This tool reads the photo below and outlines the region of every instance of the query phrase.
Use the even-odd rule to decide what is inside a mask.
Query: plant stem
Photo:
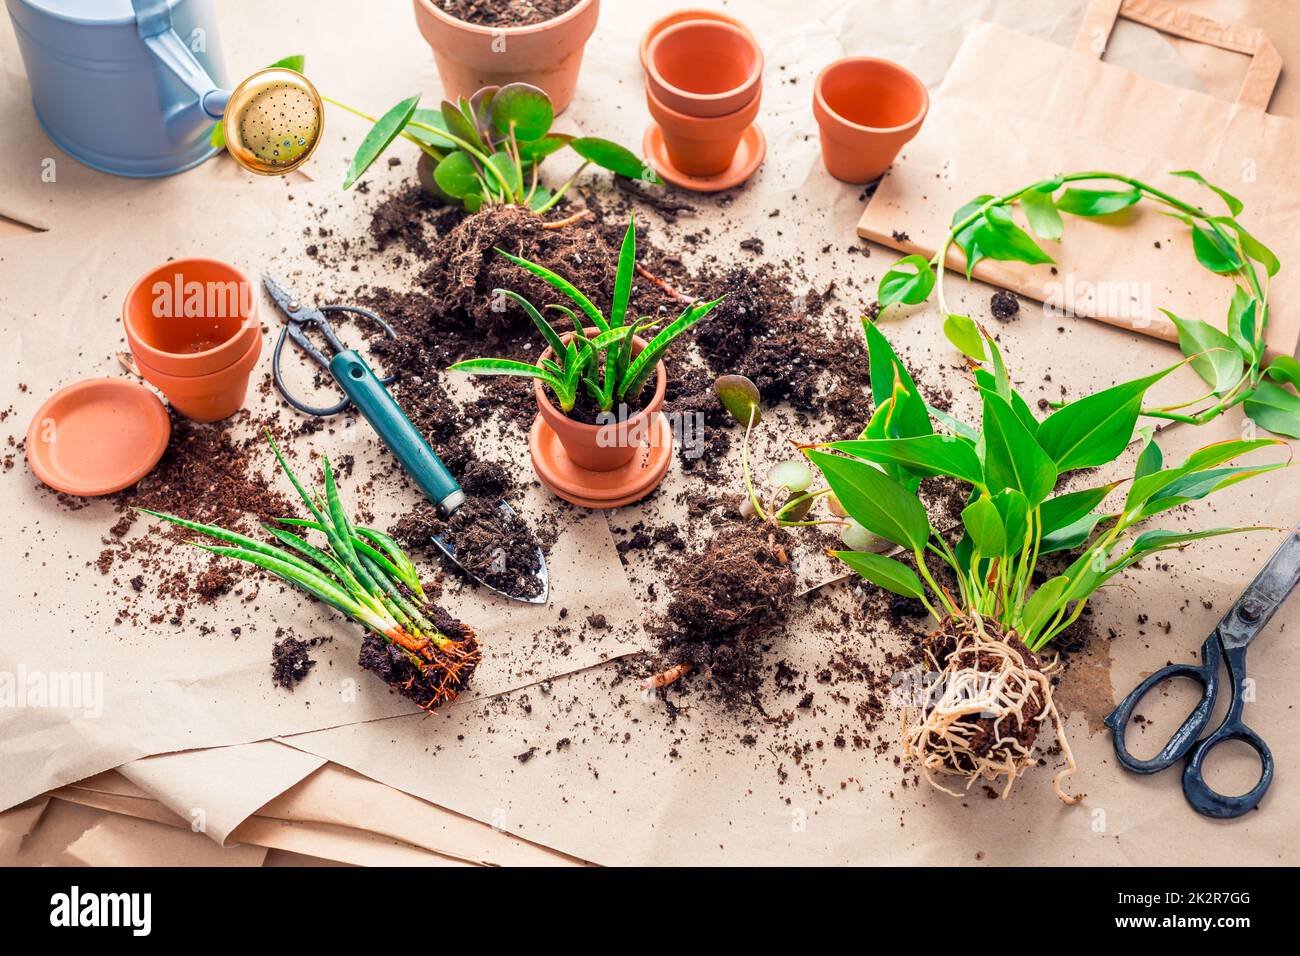
[[[581,173],[590,165],[590,161],[584,161],[574,173],[552,196],[544,205],[537,210],[539,213],[543,213],[556,204],[567,190],[571,187]]]

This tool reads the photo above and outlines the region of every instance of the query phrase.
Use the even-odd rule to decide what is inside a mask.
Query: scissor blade
[[[263,274],[263,282],[266,290],[278,307],[286,316],[293,317],[301,308],[301,303],[285,284],[269,274]]]
[[[535,575],[541,586],[539,593],[532,596],[517,595],[495,587],[471,572],[462,565],[457,558],[454,546],[440,535],[434,535],[432,539],[435,545],[467,576],[488,589],[509,599],[529,604],[546,604],[549,598],[549,577],[544,554],[539,545],[536,550],[537,568]],[[517,515],[509,504],[503,500],[496,505],[502,512],[511,516]]]
[[[1235,602],[1218,625],[1219,634],[1225,649],[1247,646],[1260,633],[1300,580],[1300,529],[1292,531],[1250,584]]]

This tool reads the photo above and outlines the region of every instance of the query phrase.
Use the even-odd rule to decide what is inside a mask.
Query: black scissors
[[[1189,758],[1183,774],[1183,792],[1195,811],[1216,818],[1235,818],[1256,807],[1272,782],[1275,764],[1267,744],[1240,719],[1244,704],[1242,693],[1246,675],[1245,659],[1247,650],[1300,580],[1300,529],[1293,530],[1249,586],[1234,603],[1201,648],[1202,664],[1171,664],[1146,677],[1103,722],[1112,730],[1116,756],[1122,766],[1135,773],[1150,774],[1166,770],[1185,756]],[[1133,756],[1126,747],[1125,732],[1132,713],[1143,697],[1164,680],[1179,677],[1194,679],[1204,687],[1202,699],[1155,757],[1144,761]],[[1255,786],[1245,794],[1228,796],[1216,792],[1206,784],[1203,774],[1204,760],[1217,744],[1237,739],[1253,747],[1261,761],[1261,775]],[[1220,662],[1226,660],[1231,702],[1223,721],[1207,736],[1198,740],[1211,719],[1220,690]]]

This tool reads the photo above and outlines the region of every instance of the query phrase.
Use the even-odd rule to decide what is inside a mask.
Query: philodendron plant
[[[1190,229],[1195,257],[1206,270],[1232,278],[1235,288],[1226,319],[1226,333],[1202,320],[1186,319],[1162,308],[1177,330],[1181,348],[1210,391],[1180,404],[1142,409],[1144,414],[1158,419],[1203,424],[1241,402],[1248,416],[1269,432],[1300,438],[1300,363],[1287,354],[1265,364],[1265,336],[1269,315],[1269,280],[1281,269],[1278,257],[1239,223],[1242,201],[1190,169],[1172,174],[1197,182],[1214,192],[1230,214],[1215,214],[1132,177],[1097,171],[1058,175],[999,196],[980,195],[958,209],[935,256],[910,255],[896,262],[879,283],[878,298],[880,305],[923,303],[935,289],[949,339],[969,355],[984,360],[981,338],[970,318],[953,313],[945,302],[942,279],[949,247],[956,246],[965,256],[967,277],[982,258],[1049,265],[1054,260],[1036,240],[1060,241],[1064,227],[1062,214],[1092,218],[1114,214],[1145,200]],[[1014,221],[1019,208],[1029,232]],[[1103,183],[1106,188],[1083,187],[1081,183]]]
[[[460,202],[472,213],[485,206],[515,204],[543,213],[557,203],[580,174],[592,163],[626,177],[661,184],[659,177],[633,152],[606,139],[551,132],[554,110],[548,94],[536,87],[522,83],[484,87],[468,99],[442,102],[439,109],[420,109],[419,94],[406,98],[377,119],[331,99],[327,101],[374,123],[358,148],[347,173],[343,189],[351,187],[398,136],[415,143],[424,155],[422,166],[432,166],[431,183],[422,176],[425,187]],[[539,182],[539,166],[548,156],[567,148],[578,154],[584,161],[562,185],[552,191]]]
[[[1168,468],[1150,430],[1136,428],[1145,391],[1183,363],[1075,400],[1039,420],[1023,397],[1013,389],[1002,356],[989,334],[978,328],[992,368],[977,365],[973,376],[983,406],[979,429],[927,406],[910,376],[878,328],[865,320],[874,411],[860,438],[805,446],[803,451],[822,474],[847,513],[869,531],[900,547],[908,560],[862,551],[835,551],[834,555],[864,578],[895,593],[919,600],[940,623],[925,647],[940,683],[909,706],[905,715],[904,747],[934,785],[933,773],[1005,780],[1005,796],[1018,773],[1035,762],[1031,747],[1041,721],[1052,719],[1069,766],[1053,782],[1060,797],[1071,803],[1058,781],[1075,767],[1038,653],[1079,618],[1091,594],[1144,557],[1204,538],[1260,528],[1216,528],[1197,531],[1137,530],[1147,519],[1285,464],[1242,465],[1228,464],[1257,448],[1286,444],[1276,439],[1232,440],[1206,446]],[[942,474],[971,486],[959,540],[933,525],[916,491],[924,479]],[[1055,494],[1059,479],[1070,472],[1106,465],[1122,455],[1137,432],[1145,441],[1131,478]],[[1078,554],[1062,572],[1041,581],[1036,574],[1044,557],[1058,551]]]
[[[635,267],[635,223],[632,217],[623,239],[617,266],[614,292],[608,318],[587,296],[568,281],[543,266],[497,249],[498,254],[537,276],[567,297],[581,312],[558,304],[545,307],[562,313],[572,325],[573,333],[568,342],[528,299],[510,290],[494,290],[519,305],[528,315],[550,347],[554,357],[540,360],[536,365],[506,359],[480,358],[455,363],[449,370],[476,374],[520,376],[539,379],[551,390],[562,412],[572,412],[581,386],[603,414],[617,407],[635,405],[661,357],[674,340],[715,308],[721,299],[689,304],[677,319],[659,331],[638,354],[633,354],[634,336],[654,329],[656,323],[650,317],[630,318],[628,308]],[[589,338],[585,327],[589,321],[597,333]]]

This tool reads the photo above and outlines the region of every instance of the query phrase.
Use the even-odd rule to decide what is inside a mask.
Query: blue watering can
[[[240,165],[260,174],[282,174],[304,163],[320,140],[324,115],[318,93],[306,78],[291,69],[268,69],[252,75],[232,91],[227,86],[212,0],[5,0],[28,74],[36,116],[51,139],[68,154],[96,170],[129,177],[162,177],[190,169],[220,150],[209,142],[213,123],[222,122],[228,150]]]

